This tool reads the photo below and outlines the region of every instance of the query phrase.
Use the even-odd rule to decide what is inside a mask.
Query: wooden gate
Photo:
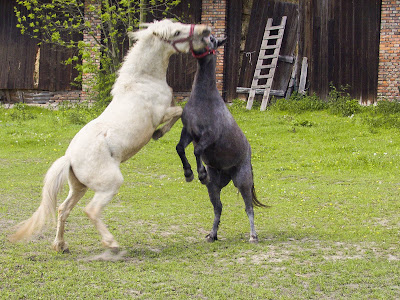
[[[300,0],[300,44],[299,51],[301,56],[308,57],[309,69],[308,75],[309,93],[315,93],[322,98],[326,98],[329,92],[329,86],[332,82],[335,87],[348,86],[348,91],[351,96],[365,103],[372,103],[376,101],[377,95],[379,48],[381,0]]]

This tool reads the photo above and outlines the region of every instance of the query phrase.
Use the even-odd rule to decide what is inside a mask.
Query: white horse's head
[[[153,35],[161,41],[170,45],[172,51],[176,52],[187,53],[190,51],[200,51],[208,46],[210,42],[210,37],[211,31],[210,27],[201,24],[197,25],[183,24],[178,22],[174,22],[168,19],[163,19],[165,20],[142,24],[148,28],[134,33],[133,38],[140,40],[142,36]]]

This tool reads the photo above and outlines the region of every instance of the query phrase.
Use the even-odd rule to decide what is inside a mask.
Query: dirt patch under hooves
[[[86,261],[112,261],[110,262],[122,261],[126,260],[127,251],[121,251],[117,253],[114,253],[110,250],[106,250],[106,251],[98,255],[97,255],[87,258],[81,260]]]

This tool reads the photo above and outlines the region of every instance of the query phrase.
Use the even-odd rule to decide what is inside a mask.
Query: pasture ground
[[[400,216],[400,131],[396,127],[376,126],[377,121],[361,112],[349,117],[336,116],[326,110],[297,112],[270,110],[262,113],[255,109],[246,112],[244,103],[237,102],[230,109],[252,145],[256,190],[261,201],[272,206],[268,209],[255,209],[255,221],[260,243],[248,244],[249,227],[242,200],[231,183],[222,191],[223,213],[219,233],[219,241],[211,244],[204,241],[213,221],[213,210],[205,188],[196,180],[191,183],[185,182],[180,161],[175,151],[181,128],[180,122],[161,140],[151,142],[121,168],[126,180],[119,193],[105,209],[103,218],[127,255],[120,261],[99,261],[90,259],[103,252],[97,232],[82,211],[93,193],[88,193],[71,213],[66,226],[66,237],[71,254],[59,254],[50,249],[55,232],[54,226],[25,243],[11,244],[7,239],[14,225],[30,216],[39,205],[43,178],[50,164],[64,153],[70,140],[82,126],[78,112],[71,113],[19,106],[9,110],[0,108],[0,249],[0,299],[124,299],[128,298],[155,299],[392,299],[400,298],[400,253],[399,238]],[[193,147],[189,146],[187,153],[194,167]]]

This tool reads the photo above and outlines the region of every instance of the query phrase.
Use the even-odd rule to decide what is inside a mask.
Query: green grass
[[[230,109],[252,145],[256,189],[260,200],[272,206],[268,209],[255,209],[255,220],[260,242],[256,245],[248,243],[249,227],[242,200],[231,183],[222,192],[223,212],[218,241],[210,245],[204,238],[212,226],[213,210],[205,188],[196,180],[190,184],[185,182],[180,161],[175,151],[181,128],[180,121],[161,141],[152,141],[121,168],[126,180],[119,193],[105,209],[103,218],[127,255],[123,261],[113,262],[91,261],[86,259],[102,252],[98,234],[82,211],[93,194],[89,192],[71,213],[66,225],[66,238],[72,254],[59,254],[49,249],[56,229],[48,229],[28,243],[11,244],[7,239],[13,225],[29,217],[39,205],[43,177],[50,164],[63,154],[73,136],[92,115],[85,107],[58,111],[21,107],[12,110],[0,109],[0,188],[2,199],[0,203],[0,294],[2,299],[124,299],[128,298],[157,299],[392,299],[400,298],[400,255],[399,238],[400,216],[400,133],[397,125],[398,113],[387,104],[367,109],[359,108],[353,116],[344,117],[329,107],[320,107],[312,98],[311,107],[297,99],[303,108],[296,111],[296,102],[289,107],[274,106],[266,112],[246,111],[244,103],[236,102]],[[187,153],[194,167],[193,147],[189,146]]]

